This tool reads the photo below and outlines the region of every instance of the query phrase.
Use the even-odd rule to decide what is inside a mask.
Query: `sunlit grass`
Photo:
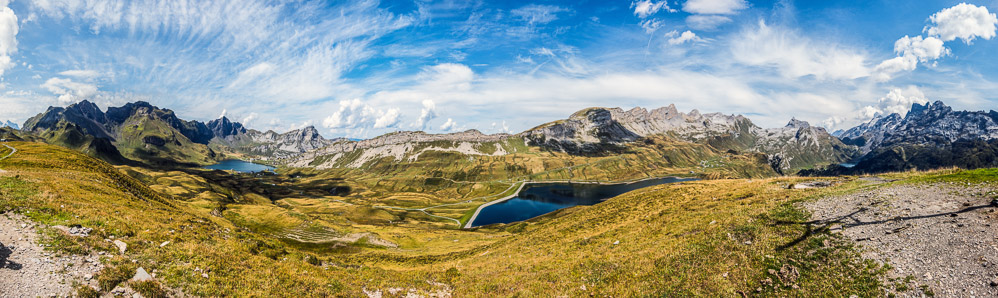
[[[363,289],[411,288],[423,293],[449,287],[455,296],[750,296],[881,296],[883,268],[864,260],[845,242],[828,233],[806,234],[807,215],[792,203],[877,186],[854,177],[833,178],[841,183],[826,189],[786,189],[786,185],[814,178],[721,179],[679,183],[640,189],[597,205],[568,208],[527,222],[457,231],[455,225],[417,211],[376,207],[388,203],[397,207],[420,208],[457,200],[440,196],[451,191],[464,197],[507,193],[511,185],[497,183],[492,187],[446,189],[429,187],[429,192],[393,192],[384,187],[376,191],[362,187],[346,197],[301,195],[273,200],[252,192],[256,185],[212,180],[188,173],[123,167],[115,168],[68,149],[34,143],[14,142],[19,152],[0,164],[8,172],[0,176],[0,210],[19,212],[45,224],[79,224],[96,229],[89,238],[46,236],[47,241],[68,252],[92,250],[111,252],[104,277],[110,285],[135,267],[158,272],[159,282],[193,295],[216,296],[359,296]],[[926,173],[896,173],[885,176],[906,183],[913,181],[993,181],[994,170],[945,170]],[[485,200],[427,209],[431,214],[465,219],[466,213]],[[367,236],[354,241],[326,241],[362,233],[396,244],[397,249],[377,245]],[[767,272],[788,266],[800,271],[799,279],[784,281]],[[112,236],[129,244],[128,252],[120,257],[106,240]],[[325,173],[310,177],[303,175],[289,185],[309,184]],[[197,189],[187,193],[169,187]],[[304,241],[288,240],[288,232]]]

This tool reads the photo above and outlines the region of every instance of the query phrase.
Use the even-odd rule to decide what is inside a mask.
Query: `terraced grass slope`
[[[273,200],[265,187],[242,187],[240,183],[227,184],[188,173],[158,172],[142,168],[114,167],[71,150],[37,143],[11,142],[18,152],[0,163],[0,210],[22,213],[41,223],[93,227],[91,236],[79,238],[51,232],[48,241],[60,254],[92,250],[110,252],[103,261],[110,267],[97,278],[106,281],[107,290],[139,266],[157,273],[158,283],[193,295],[354,296],[377,292],[389,295],[448,293],[458,296],[631,296],[640,295],[721,296],[882,295],[882,288],[903,285],[884,276],[882,267],[862,259],[848,243],[824,231],[809,228],[806,215],[791,204],[796,201],[877,186],[866,180],[836,177],[834,187],[814,189],[788,189],[786,185],[801,182],[803,178],[781,178],[706,180],[659,186],[626,194],[597,205],[568,208],[527,222],[465,230],[441,229],[418,222],[434,220],[413,211],[395,212],[334,196],[290,195]],[[978,179],[992,172],[949,172],[897,175],[903,184],[935,179]],[[129,244],[127,252],[119,255],[107,240],[112,236]],[[416,193],[394,193],[399,201],[433,200]],[[302,177],[289,181],[289,187],[302,187]],[[140,181],[158,185],[169,184],[175,188],[148,187]],[[138,180],[122,173],[123,169],[142,179]]]

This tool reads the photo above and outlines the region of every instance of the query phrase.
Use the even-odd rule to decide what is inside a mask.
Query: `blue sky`
[[[175,111],[184,119],[211,120],[223,114],[256,129],[282,131],[314,124],[324,136],[372,137],[395,130],[518,132],[592,106],[653,108],[675,103],[680,110],[744,114],[763,127],[781,126],[794,117],[833,129],[847,128],[880,113],[905,112],[912,103],[940,100],[959,109],[988,110],[998,101],[998,40],[994,40],[998,1],[800,1],[687,0],[673,1],[333,1],[41,0],[0,2],[0,119],[21,122],[51,106],[64,106],[87,98],[104,107],[141,99]]]

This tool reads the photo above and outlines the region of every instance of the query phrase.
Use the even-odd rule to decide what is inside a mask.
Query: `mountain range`
[[[178,118],[172,110],[159,108],[142,101],[126,104],[120,107],[109,107],[105,112],[91,102],[85,100],[65,107],[49,107],[46,111],[27,120],[20,131],[39,137],[47,142],[81,150],[104,160],[119,163],[128,160],[157,165],[182,164],[210,164],[233,155],[253,153],[254,156],[265,158],[276,157],[291,153],[297,154],[328,144],[312,126],[284,134],[278,134],[271,131],[263,133],[243,128],[241,124],[231,122],[224,117],[205,123],[197,121],[188,121]]]
[[[914,169],[930,169],[954,166],[969,168],[998,167],[998,111],[955,111],[940,101],[931,103],[915,104],[905,116],[896,113],[879,116],[844,132],[839,136],[844,143],[857,146],[864,155],[858,159],[853,167],[838,166],[834,165],[813,173],[826,175],[899,171]]]
[[[326,139],[312,126],[281,133],[249,129],[224,117],[206,122],[180,120],[174,112],[141,101],[108,108],[106,113],[88,100],[65,107],[52,107],[25,122],[21,131],[44,141],[80,150],[112,162],[137,161],[149,164],[207,164],[230,158],[254,158],[292,167],[326,169],[333,168],[360,168],[372,162],[385,161],[402,164],[415,162],[428,152],[447,152],[468,158],[479,156],[501,156],[534,150],[557,152],[577,156],[606,156],[620,154],[653,138],[710,148],[715,153],[763,155],[768,166],[778,173],[831,174],[888,171],[949,166],[976,167],[997,166],[998,112],[955,111],[941,102],[917,104],[903,117],[899,114],[882,115],[833,136],[824,129],[796,119],[779,128],[761,128],[744,116],[717,113],[679,112],[674,105],[655,109],[588,108],[577,112],[564,119],[546,123],[517,134],[484,134],[476,130],[446,134],[433,134],[409,131],[391,133],[367,140]],[[697,163],[701,156],[671,163]],[[854,161],[855,167],[839,165]]]
[[[15,129],[19,129],[19,125],[11,121],[7,120],[6,122],[0,122],[0,127],[9,127]]]

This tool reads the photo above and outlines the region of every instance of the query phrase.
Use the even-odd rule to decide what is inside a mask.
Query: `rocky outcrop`
[[[709,142],[713,138],[721,136],[734,137],[738,142],[751,141],[739,138],[744,135],[758,133],[761,129],[754,126],[746,117],[716,113],[701,115],[696,109],[686,114],[677,111],[674,105],[649,111],[643,108],[636,108],[626,111],[619,108],[590,108],[575,113],[568,119],[545,124],[519,134],[527,140],[528,144],[576,154],[589,154],[598,153],[607,146],[619,145],[634,141],[640,138],[659,134],[675,136],[683,140],[698,142]],[[740,144],[749,147],[753,144]]]
[[[852,128],[844,132],[838,136],[843,143],[854,145],[860,148],[861,153],[865,154],[869,152],[874,148],[878,147],[884,140],[885,136],[890,132],[894,131],[903,119],[898,113],[893,113],[886,116],[878,115],[869,121]]]
[[[501,146],[491,146],[491,151],[483,148],[482,144],[503,142],[513,136],[506,134],[498,134],[486,135],[477,130],[469,130],[462,132],[447,134],[428,134],[421,131],[408,131],[391,133],[367,140],[355,141],[344,139],[337,140],[332,144],[321,149],[307,152],[289,161],[288,165],[294,167],[305,167],[330,168],[338,166],[353,167],[359,167],[368,162],[380,158],[389,157],[396,161],[415,161],[423,151],[450,151],[473,155],[503,155],[507,153]]]
[[[942,146],[961,140],[981,140],[988,141],[998,139],[998,112],[993,110],[988,112],[980,111],[953,111],[951,107],[947,106],[940,101],[923,105],[914,104],[902,122],[885,137],[882,146],[889,146],[895,144],[920,144]]]
[[[982,140],[987,141],[998,139],[998,112],[970,111],[955,111],[940,101],[923,105],[915,103],[905,117],[895,114],[880,116],[847,131],[840,137],[845,141],[858,144],[868,152],[877,148],[901,144],[914,144],[938,146],[944,146],[962,140]]]
[[[322,148],[333,143],[333,142],[322,137],[314,126],[308,126],[304,128],[293,130],[283,134],[279,134],[272,131],[268,131],[263,133],[252,130],[246,133],[246,137],[250,139],[251,145],[247,147],[250,153],[258,155],[270,156],[274,158],[283,159],[294,157],[302,153]]]
[[[247,133],[247,131],[242,124],[236,122],[232,122],[227,118],[223,116],[221,118],[209,121],[206,125],[212,132],[214,137],[219,138],[225,138],[230,136],[234,136]]]
[[[811,126],[808,122],[792,119],[787,125],[781,128],[764,129],[756,142],[755,150],[768,154],[770,163],[777,172],[783,172],[788,169],[812,167],[816,165],[821,165],[831,162],[840,162],[847,161],[858,155],[858,148],[844,144],[829,134],[824,128]]]
[[[575,113],[568,119],[548,123],[519,134],[526,139],[528,144],[574,154],[605,154],[615,147],[654,135],[663,135],[684,141],[707,144],[722,151],[727,150],[761,152],[767,154],[772,165],[777,171],[809,167],[816,164],[846,161],[856,154],[856,150],[828,134],[823,128],[813,127],[805,121],[794,119],[783,128],[762,129],[743,116],[717,113],[702,114],[696,110],[686,113],[678,112],[674,105],[649,111],[642,108],[635,108],[627,111],[617,108],[591,108]]]
[[[832,166],[813,174],[827,175],[900,171],[912,169],[930,169],[953,166],[967,168],[998,167],[998,111],[956,111],[937,100],[933,103],[915,104],[903,119],[897,114],[879,117],[851,129],[841,136],[844,141],[858,144],[864,151],[865,155],[851,168]]]

